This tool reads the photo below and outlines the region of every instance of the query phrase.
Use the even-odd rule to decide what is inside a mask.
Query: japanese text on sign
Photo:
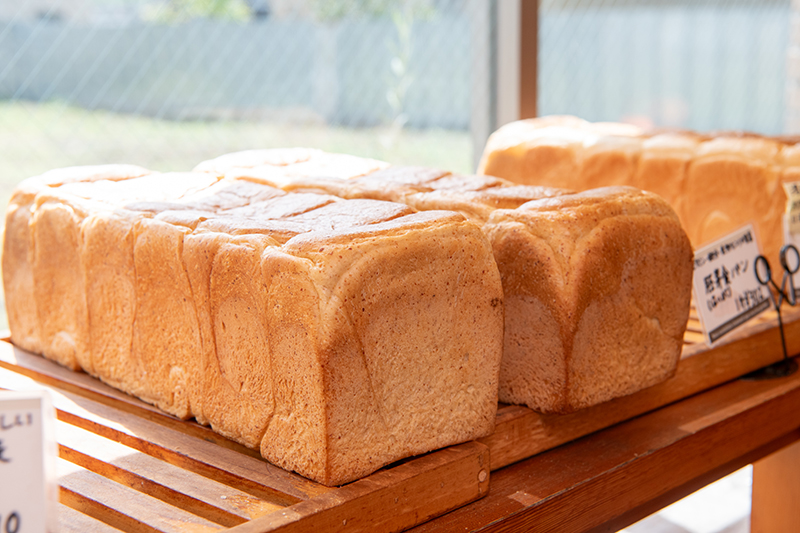
[[[696,251],[694,259],[694,291],[697,308],[708,344],[712,344],[744,323],[769,308],[770,302],[768,289],[760,285],[754,273],[755,258],[760,254],[752,224],[729,235]]]

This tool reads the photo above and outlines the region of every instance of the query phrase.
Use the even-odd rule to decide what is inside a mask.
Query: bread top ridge
[[[645,217],[656,220],[660,219],[666,224],[680,228],[680,223],[672,207],[659,195],[631,187],[617,186],[600,188],[574,194],[532,201],[512,210],[501,209],[494,212],[484,226],[484,230],[491,235],[503,226],[516,225],[546,243],[552,251],[552,255],[558,263],[562,279],[557,283],[566,289],[570,284],[570,276],[579,270],[575,263],[584,261],[582,255],[575,252],[579,250],[585,253],[585,244],[594,233],[626,219]],[[690,251],[690,247],[686,244],[678,247]]]
[[[459,212],[467,218],[481,224],[498,208],[515,208],[531,200],[569,194],[567,189],[537,186],[521,186],[505,179],[482,175],[461,175],[433,168],[410,166],[393,166],[373,160],[344,156],[322,152],[311,153],[308,159],[301,162],[276,165],[269,162],[274,160],[285,161],[291,158],[279,156],[283,149],[266,149],[261,151],[253,150],[229,154],[199,164],[194,170],[210,172],[228,179],[253,181],[294,193],[309,192],[328,194],[345,199],[370,199],[402,203],[418,211],[447,210]],[[328,171],[336,161],[345,161],[345,168],[334,173]],[[262,165],[248,166],[254,161],[268,161]],[[298,149],[285,149],[290,153]]]
[[[800,165],[800,137],[782,136],[769,136],[743,131],[714,131],[705,133],[676,129],[658,129],[646,130],[633,125],[620,123],[592,123],[573,116],[549,116],[513,122],[503,126],[493,133],[487,141],[479,166],[479,173],[490,172],[496,163],[492,161],[493,154],[506,152],[522,159],[524,151],[536,146],[572,147],[579,148],[573,155],[578,161],[591,156],[593,147],[620,148],[629,151],[633,157],[651,157],[666,156],[682,158],[688,161],[711,160],[715,158],[732,158],[747,162],[772,166],[779,172]]]
[[[486,145],[486,153],[492,150],[500,150],[526,143],[560,144],[579,141],[587,145],[597,141],[600,137],[618,137],[645,141],[654,138],[667,138],[688,140],[697,144],[722,139],[738,140],[744,144],[751,142],[764,142],[775,143],[780,146],[793,146],[800,143],[800,136],[770,136],[742,130],[721,130],[704,132],[675,128],[642,128],[633,124],[606,122],[591,122],[571,115],[553,115],[515,121],[498,128],[490,137]]]
[[[800,137],[767,136],[741,131],[723,131],[703,133],[674,129],[660,129],[646,130],[630,124],[593,123],[571,116],[552,116],[517,121],[503,126],[493,133],[488,140],[479,164],[479,173],[511,175],[508,162],[497,158],[501,153],[525,162],[525,152],[535,147],[550,147],[569,151],[575,167],[574,172],[598,153],[614,151],[627,155],[635,163],[640,158],[672,157],[694,163],[714,160],[718,158],[739,160],[751,164],[759,164],[772,167],[777,174],[800,165]],[[550,185],[552,180],[548,177],[541,183]],[[552,165],[557,158],[543,163]],[[524,172],[534,171],[532,166]]]
[[[33,209],[48,202],[59,202],[68,205],[80,219],[97,212],[110,212],[122,215],[148,218],[187,228],[194,232],[214,232],[241,235],[252,233],[271,236],[282,245],[298,235],[313,233],[317,241],[354,231],[363,233],[365,226],[378,224],[366,233],[407,231],[412,227],[417,228],[423,219],[427,225],[438,220],[454,221],[452,212],[411,217],[406,228],[405,217],[417,212],[407,205],[367,198],[347,199],[318,192],[298,192],[290,194],[268,184],[250,180],[222,177],[213,173],[199,172],[160,173],[125,165],[109,165],[93,167],[79,167],[55,171],[23,181],[17,190],[25,193]],[[315,151],[297,149],[287,151],[280,150],[272,152],[271,161],[292,161],[291,154],[300,155]],[[374,168],[373,162],[347,156],[350,165]],[[339,157],[325,158],[327,165]]]

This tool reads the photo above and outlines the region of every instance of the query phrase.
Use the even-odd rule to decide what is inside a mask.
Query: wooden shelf
[[[506,532],[514,531],[558,532],[617,531],[718,479],[800,440],[800,372],[792,376],[766,381],[736,380],[619,424],[494,472],[490,491],[487,497],[416,528],[415,532],[456,531]],[[796,502],[786,519],[797,522]],[[797,464],[790,472],[797,476]]]
[[[486,495],[489,485],[488,448],[474,441],[400,462],[344,487],[329,488],[273,466],[255,453],[192,422],[179,421],[136,399],[116,391],[85,374],[75,373],[2,342],[0,346],[0,388],[12,390],[49,389],[57,414],[56,436],[59,444],[60,519],[62,531],[219,531],[305,531],[315,527],[322,531],[400,531]]]
[[[703,341],[699,322],[694,314],[690,319],[682,356],[675,376],[660,384],[631,395],[567,415],[543,415],[521,406],[502,405],[498,412],[496,429],[492,435],[479,441],[489,446],[492,470],[498,469],[568,442],[727,382],[781,360],[783,356],[776,313],[763,314],[732,334],[725,342],[710,349]],[[800,354],[800,309],[789,309],[782,312],[788,353]]]
[[[149,405],[113,389],[85,374],[73,372],[0,341],[0,387],[13,390],[49,388],[57,411],[57,435],[60,453],[61,519],[63,531],[184,531],[188,526],[197,531],[289,531],[297,529],[401,531],[485,497],[489,489],[489,470],[497,471],[491,491],[500,490],[513,465],[546,460],[551,454],[536,455],[593,434],[614,440],[622,438],[602,430],[718,386],[782,358],[775,314],[759,317],[712,350],[702,343],[698,320],[691,318],[677,375],[666,382],[633,395],[568,415],[542,415],[520,406],[500,405],[495,434],[479,441],[463,444],[397,463],[359,481],[337,488],[328,488],[269,464],[257,454],[195,423],[178,420]],[[783,312],[789,353],[800,353],[800,310]],[[541,492],[523,492],[516,499],[539,509]],[[668,438],[656,427],[651,427],[652,438]],[[553,487],[562,483],[557,475],[550,483]],[[536,494],[535,502],[523,494]]]

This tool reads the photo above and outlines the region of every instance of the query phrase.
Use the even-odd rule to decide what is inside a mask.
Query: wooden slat
[[[91,517],[63,504],[58,503],[58,533],[120,533],[120,530]]]
[[[283,507],[259,499],[236,489],[179,468],[121,444],[82,429],[59,421],[56,428],[61,457],[112,480],[154,497],[206,519],[230,527],[277,510]]]
[[[418,527],[413,531],[535,531],[539,532],[616,531],[710,482],[770,453],[789,442],[796,441],[800,436],[800,377],[800,372],[790,377],[766,381],[737,380],[578,440],[493,473],[491,491],[486,498]]]
[[[697,344],[704,343],[705,339],[702,331],[697,331],[687,330],[684,335],[684,340],[685,344]]]
[[[731,334],[727,343],[709,349],[704,343],[686,345],[675,376],[667,381],[634,394],[567,415],[543,415],[521,406],[503,406],[499,410],[494,434],[479,440],[489,447],[492,460],[492,471],[602,429],[739,377],[780,360],[783,356],[775,314]],[[784,311],[784,319],[787,347],[790,354],[800,354],[800,310]]]
[[[113,408],[78,395],[50,388],[58,419],[118,442],[179,467],[240,489],[262,499],[281,505],[289,505],[325,492],[330,489],[276,467],[263,460],[239,454],[233,451],[171,429],[159,424]],[[0,385],[11,390],[26,390],[42,388],[36,381],[0,367]]]
[[[0,388],[14,390],[49,389],[57,414],[57,434],[61,458],[61,501],[74,510],[66,515],[74,530],[92,531],[95,525],[100,532],[110,526],[127,531],[205,531],[231,528],[235,531],[306,531],[311,530],[400,531],[486,495],[489,484],[489,456],[487,447],[474,441],[396,463],[359,481],[337,488],[325,487],[282,470],[264,461],[203,439],[172,424],[188,424],[179,420],[164,424],[162,415],[107,393],[101,383],[82,389],[83,374],[74,382],[70,373],[61,373],[48,361],[22,373],[13,371],[28,362],[24,356],[0,366]]]
[[[257,519],[229,530],[236,533],[257,533],[265,531],[296,532],[316,531],[330,533],[342,531],[353,532],[392,532],[399,531],[485,496],[489,488],[489,457],[487,448],[476,441],[447,448],[382,471],[350,484],[335,491],[295,505],[284,511]]]
[[[222,526],[173,507],[147,495],[131,489],[62,459],[58,463],[58,480],[61,487],[60,500],[66,505],[124,531],[132,531],[174,533],[188,532],[199,533],[209,533],[221,530]]]

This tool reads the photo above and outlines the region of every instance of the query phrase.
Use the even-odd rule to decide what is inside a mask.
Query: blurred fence
[[[232,118],[316,120],[331,124],[362,127],[390,123],[401,115],[404,125],[420,128],[470,129],[470,22],[467,16],[455,14],[414,22],[406,38],[389,17],[370,20],[348,20],[326,25],[306,19],[266,19],[243,23],[198,19],[177,25],[133,23],[120,27],[73,25],[57,21],[11,23],[0,27],[0,99],[55,100],[82,107],[145,115],[173,120]]]
[[[47,19],[0,22],[0,99],[39,101],[56,100],[91,109],[101,109],[178,120],[189,119],[289,117],[346,126],[374,126],[399,120],[403,125],[418,128],[470,129],[477,22],[487,11],[475,12],[475,2],[449,2],[450,7],[427,20],[396,20],[391,17],[349,18],[323,23],[307,17],[280,17],[238,22],[198,19],[176,24],[147,23],[134,20],[123,25],[76,23]],[[784,129],[787,51],[789,44],[790,1],[623,2],[582,0],[541,0],[538,107],[541,114],[570,113],[592,120],[646,119],[657,125],[699,129],[740,128],[775,134]]]
[[[279,132],[244,134],[248,127],[269,124],[303,124],[346,129],[355,137],[358,129],[375,127],[407,132],[444,131],[473,137],[471,143],[458,144],[463,161],[474,161],[494,123],[494,57],[497,32],[494,16],[497,0],[247,0],[215,0],[216,4],[251,5],[251,14],[234,20],[188,12],[188,6],[213,5],[205,0],[1,0],[0,7],[0,130],[18,127],[11,111],[50,102],[90,111],[101,110],[127,117],[150,117],[174,124],[207,123],[202,138],[213,138],[220,151],[271,146],[282,139]],[[788,121],[790,103],[800,97],[787,98],[787,58],[790,48],[791,0],[539,0],[538,110],[540,114],[568,113],[592,120],[627,120],[647,125],[698,129],[744,129],[769,134],[792,132],[798,121]],[[66,148],[61,141],[37,148],[39,153],[61,152],[52,164],[102,162],[118,153],[135,154],[126,159],[169,169],[189,164],[211,150],[191,150],[189,136],[178,143],[187,146],[185,158],[169,162],[137,155],[164,148],[149,131],[136,138],[117,127],[106,127],[111,115],[83,122],[102,122],[112,139],[119,134],[119,150],[99,149],[93,137],[77,132]],[[435,157],[416,156],[418,144],[398,151],[391,141],[365,146],[339,141],[318,146],[401,162],[453,165],[452,142]],[[167,20],[142,16],[143,8],[185,10],[184,16]],[[42,139],[55,138],[50,117],[40,118]],[[12,138],[11,142],[39,145],[38,139]],[[80,150],[81,138],[96,148]],[[316,130],[307,143],[317,142],[322,134]],[[21,174],[40,169],[29,164]]]
[[[656,126],[680,127],[699,130],[742,129],[769,134],[780,134],[785,128],[786,65],[789,36],[790,0],[641,1],[541,0],[539,71],[540,80],[539,111],[543,114],[571,113],[590,120],[630,120]]]

